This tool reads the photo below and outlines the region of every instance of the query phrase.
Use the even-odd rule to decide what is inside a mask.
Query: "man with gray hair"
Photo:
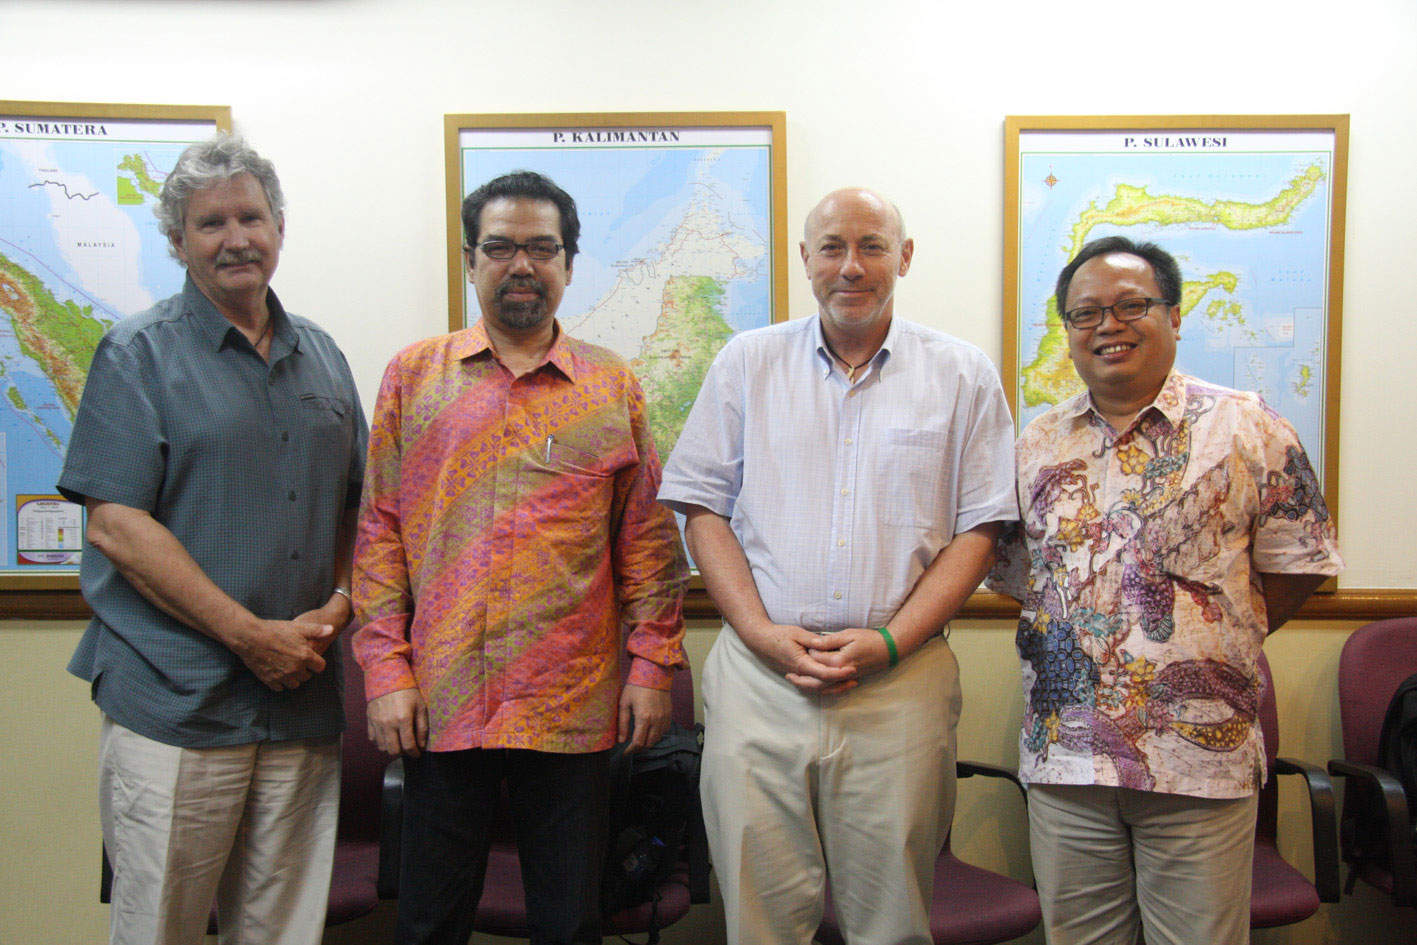
[[[331,337],[312,322],[287,313],[269,287],[284,235],[283,197],[273,167],[237,138],[222,134],[185,150],[160,193],[159,224],[188,275],[182,292],[114,326],[95,352],[58,488],[89,513],[80,584],[94,614],[68,669],[88,682],[101,712],[99,795],[105,843],[113,868],[112,943],[201,943],[214,898],[222,942],[317,943],[322,935],[331,871],[339,789],[339,734],[343,727],[337,636],[350,619],[349,585],[354,516],[361,490],[367,429],[351,371]]]

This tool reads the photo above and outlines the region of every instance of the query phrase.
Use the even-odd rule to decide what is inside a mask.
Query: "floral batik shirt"
[[[1003,538],[989,585],[1023,603],[1017,634],[1025,697],[1020,747],[1020,776],[1031,783],[1111,786],[1212,798],[1246,797],[1264,783],[1264,750],[1258,719],[1261,680],[1256,663],[1268,628],[1260,573],[1337,574],[1342,568],[1332,521],[1311,465],[1292,427],[1255,395],[1222,388],[1173,371],[1155,401],[1120,433],[1098,414],[1084,392],[1030,423],[1015,448],[1021,523]]]

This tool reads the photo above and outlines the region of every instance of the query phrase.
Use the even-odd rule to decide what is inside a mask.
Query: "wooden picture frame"
[[[1052,281],[1087,239],[1116,234],[1157,242],[1177,256],[1187,288],[1182,297],[1183,332],[1177,367],[1217,384],[1258,391],[1296,427],[1318,475],[1330,511],[1337,517],[1341,329],[1349,122],[1347,115],[1215,115],[1203,116],[1009,116],[1005,122],[1004,383],[1019,431],[1040,412],[1082,389],[1066,353],[1066,333],[1051,297]]]
[[[627,359],[645,390],[651,426],[661,460],[667,460],[713,356],[732,333],[787,319],[786,149],[785,112],[729,112],[455,114],[445,115],[449,331],[459,331],[479,317],[468,291],[461,206],[467,193],[499,174],[523,168],[546,174],[574,197],[582,225],[580,254],[573,263],[573,279],[556,315],[570,335],[607,346]],[[694,327],[684,320],[691,308],[676,303],[685,279],[709,280],[718,287],[698,296]],[[717,615],[696,572],[685,608],[690,616]],[[728,311],[700,303],[720,299]]]
[[[80,617],[89,612],[78,593],[78,563],[84,524],[83,511],[58,495],[54,485],[93,348],[108,326],[181,289],[184,276],[158,232],[150,210],[163,178],[183,146],[232,127],[229,106],[0,101],[0,157],[8,172],[0,190],[9,207],[0,248],[0,308],[11,334],[0,356],[8,426],[0,542],[0,594],[7,616]]]

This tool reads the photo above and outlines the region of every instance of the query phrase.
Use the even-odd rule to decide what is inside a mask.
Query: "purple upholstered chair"
[[[930,921],[932,939],[936,945],[984,945],[1018,938],[1035,928],[1041,920],[1040,902],[1034,889],[1009,877],[965,863],[952,854],[948,836],[936,862]],[[957,765],[957,777],[962,780],[976,775],[1006,779],[1014,783],[1022,794],[1024,789],[1013,772],[996,766],[960,761]],[[814,938],[823,945],[844,945],[845,941],[838,924],[829,890],[823,920]]]
[[[530,934],[526,919],[526,907],[514,834],[509,823],[504,818],[499,827],[499,838],[492,843],[483,892],[475,919],[475,929],[483,933],[526,939]],[[682,861],[658,888],[659,900],[627,909],[605,919],[603,930],[606,936],[642,933],[649,930],[652,916],[659,929],[681,920],[687,913],[692,902],[707,902],[707,889],[699,896],[691,896],[689,866]],[[671,691],[673,721],[691,730],[695,724],[692,674],[687,668],[675,673]],[[505,814],[508,806],[504,801],[500,809]]]
[[[1319,766],[1293,759],[1277,757],[1279,740],[1277,706],[1272,673],[1262,652],[1258,663],[1264,685],[1259,708],[1268,776],[1259,798],[1252,877],[1251,910],[1251,928],[1266,928],[1299,922],[1315,913],[1321,902],[1338,902],[1339,890],[1333,792],[1329,775]],[[1278,775],[1303,774],[1309,790],[1315,879],[1313,883],[1280,856],[1277,847]]]
[[[343,737],[340,808],[326,926],[350,922],[371,912],[382,898],[375,884],[380,872],[380,817],[381,791],[387,759],[368,739],[363,676],[349,649],[349,633],[344,633],[338,643],[343,652],[346,731]],[[112,878],[111,868],[105,850],[102,865],[100,902],[109,903]],[[207,934],[217,934],[217,918],[213,908]]]
[[[708,902],[707,855],[701,820],[686,828],[684,858],[658,887],[658,899],[620,911],[604,920],[603,933],[608,936],[646,933],[652,925],[662,929],[682,919],[692,904]],[[504,790],[490,851],[482,896],[478,905],[474,926],[477,932],[522,939],[530,937],[514,829],[507,815],[508,806]],[[385,782],[383,859],[380,866],[379,888],[385,899],[397,897],[402,783],[402,761],[398,759],[391,763]],[[673,721],[690,730],[695,724],[692,674],[687,668],[675,673],[671,692]]]
[[[1400,683],[1417,671],[1417,616],[1373,622],[1355,631],[1346,642],[1340,656],[1338,685],[1344,759],[1329,761],[1329,772],[1346,778],[1341,837],[1343,860],[1351,865],[1346,891],[1351,892],[1357,877],[1392,896],[1397,905],[1417,906],[1417,844],[1403,787],[1392,774],[1378,766],[1379,738],[1388,703]]]

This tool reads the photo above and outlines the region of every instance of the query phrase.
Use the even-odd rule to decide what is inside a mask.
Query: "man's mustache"
[[[224,250],[216,257],[215,266],[233,265],[260,264],[264,257],[262,252],[253,248],[245,250]]]
[[[496,295],[499,300],[505,297],[507,293],[516,290],[533,290],[540,299],[544,300],[546,296],[546,288],[535,279],[526,277],[514,277],[506,280],[498,286]]]

